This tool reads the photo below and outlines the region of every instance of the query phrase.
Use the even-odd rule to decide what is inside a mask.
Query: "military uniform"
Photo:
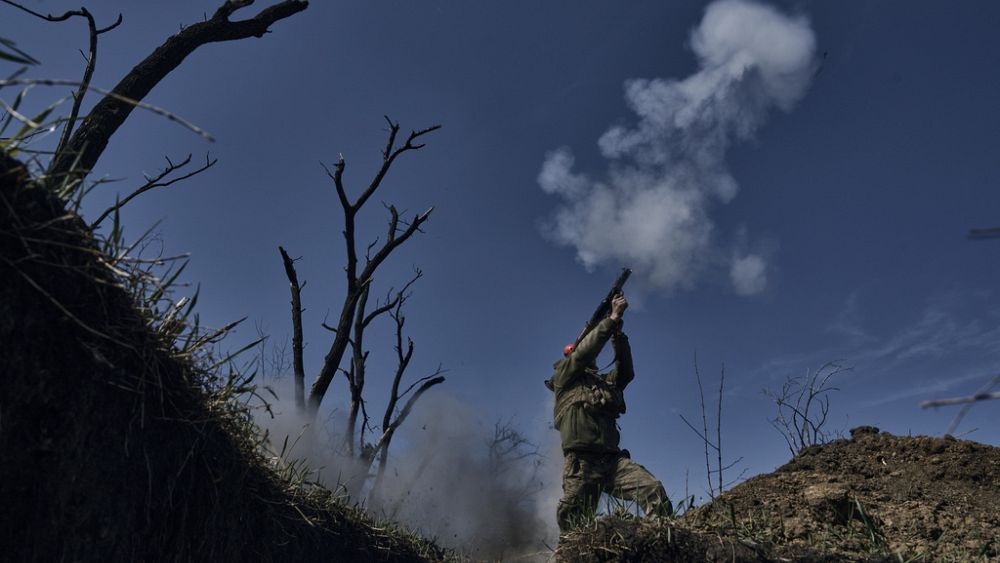
[[[555,374],[545,383],[555,394],[554,420],[561,437],[561,443],[565,458],[563,477],[563,496],[556,511],[561,532],[567,532],[576,521],[596,512],[601,492],[621,499],[637,503],[647,515],[672,513],[671,504],[661,483],[643,467],[630,459],[628,452],[619,448],[620,437],[616,420],[626,409],[622,391],[634,377],[631,354],[627,338],[619,331],[621,321],[605,318],[583,339],[572,353],[555,365]],[[596,358],[613,334],[617,360],[615,369],[603,376],[596,371]]]

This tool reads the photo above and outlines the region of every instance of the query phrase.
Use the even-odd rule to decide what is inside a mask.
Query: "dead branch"
[[[399,394],[399,399],[406,397],[413,389],[424,382],[437,376],[443,374],[447,372],[440,363],[432,374],[419,379],[414,382],[406,388],[403,392]]]
[[[539,447],[525,437],[513,427],[512,421],[509,420],[505,422],[497,421],[495,425],[494,436],[488,446],[488,458],[491,474],[495,479],[500,477],[517,463],[530,458],[541,459],[541,453]]]
[[[153,177],[146,177],[147,182],[135,190],[125,198],[105,210],[89,227],[92,231],[107,217],[121,208],[134,198],[146,192],[159,187],[166,187],[183,180],[190,178],[207,170],[217,163],[217,159],[212,159],[206,155],[205,164],[193,171],[166,181],[162,181],[172,173],[188,165],[191,161],[193,155],[189,154],[184,160],[176,164],[166,157],[167,165],[160,173]]]
[[[446,377],[440,376],[435,376],[425,381],[410,398],[406,403],[395,420],[384,431],[381,437],[375,446],[372,459],[381,454],[378,472],[372,490],[377,493],[380,488],[383,481],[387,462],[388,448],[395,431],[406,419],[409,415],[413,407],[422,394],[434,386],[444,382]]]
[[[297,408],[301,413],[305,407],[304,394],[303,335],[301,314],[302,312],[300,295],[301,289],[293,261],[283,247],[279,246],[279,250],[290,286],[293,330],[292,342],[295,403]]]
[[[395,295],[392,299],[387,298],[384,304],[379,306],[365,317],[363,321],[363,327],[367,327],[374,319],[383,314],[390,311],[398,305],[405,301],[409,296],[409,288],[424,275],[420,269],[415,269],[414,277],[409,280]]]
[[[89,87],[96,65],[98,36],[119,27],[123,20],[121,13],[115,22],[103,28],[98,28],[95,20],[91,13],[83,6],[80,10],[68,11],[60,16],[44,15],[10,0],[1,0],[7,4],[13,6],[34,16],[50,22],[61,22],[75,16],[83,17],[87,20],[89,32],[89,55],[83,76],[78,89],[73,95],[74,99],[70,114],[63,129],[55,154],[59,154],[65,147],[70,137],[78,117],[83,98]]]
[[[416,281],[422,277],[422,271],[416,268],[414,277],[409,281],[394,295],[391,289],[387,295],[385,301],[370,312],[366,312],[369,295],[370,284],[365,286],[357,307],[353,331],[352,354],[352,371],[353,375],[349,380],[349,390],[351,394],[347,425],[344,440],[348,454],[353,455],[354,451],[354,440],[359,412],[364,410],[364,402],[363,394],[365,385],[366,365],[369,351],[364,350],[364,334],[366,329],[376,318],[402,306],[409,296],[409,289]],[[363,448],[364,444],[363,438],[358,442]]]
[[[404,422],[411,412],[413,407],[422,394],[431,388],[445,381],[445,377],[440,375],[425,378],[424,382],[414,393],[405,404],[396,418],[389,426],[383,434],[376,446],[376,451],[381,451],[384,456],[394,432]],[[380,469],[384,470],[384,460]]]
[[[368,352],[364,348],[365,311],[370,294],[370,284],[364,287],[357,307],[352,346],[351,375],[348,379],[350,395],[351,395],[347,425],[344,437],[344,442],[349,455],[354,455],[354,438],[356,431],[356,423],[359,411],[364,401],[362,393],[364,385]]]
[[[54,16],[50,14],[43,14],[30,9],[18,3],[11,0],[0,0],[0,2],[5,3],[41,19],[51,22],[60,22],[65,21],[74,16],[91,17],[85,8],[77,10],[68,11],[59,16]],[[110,26],[101,30],[101,33],[108,31],[118,26],[121,22],[119,21]],[[121,15],[119,15],[119,20],[121,19]]]
[[[710,443],[707,438],[709,432],[707,420],[707,413],[705,403],[703,387],[697,362],[697,354],[695,353],[694,361],[695,373],[698,385],[701,411],[703,422],[703,436],[705,437],[704,450],[706,465],[706,469],[709,487],[709,495],[713,500],[715,497],[711,477],[711,467],[708,449],[711,444],[718,451],[718,446]]]
[[[717,415],[716,438],[716,446],[718,477],[718,492],[720,495],[723,491],[723,471],[729,467],[723,468],[721,434],[722,408],[722,404],[724,388],[725,374],[725,365],[723,364],[721,368],[718,394]]]
[[[396,325],[396,339],[395,350],[397,354],[397,369],[394,377],[390,396],[383,419],[383,430],[389,428],[391,419],[395,411],[396,405],[399,399],[399,389],[402,378],[412,358],[414,350],[414,343],[411,338],[407,338],[407,344],[405,354],[403,350],[403,330],[406,318],[402,314],[402,305],[400,302],[391,315]]]
[[[229,41],[263,36],[272,24],[304,10],[309,4],[304,0],[284,0],[264,9],[252,18],[233,22],[228,18],[236,11],[252,3],[247,0],[227,0],[210,19],[190,25],[168,39],[123,77],[110,93],[97,103],[70,138],[63,151],[53,157],[49,177],[56,178],[72,174],[82,178],[92,169],[104,151],[111,137],[125,121],[135,106],[122,98],[140,102],[160,81],[181,64],[186,57],[199,47],[207,43]]]
[[[717,498],[723,491],[741,478],[745,472],[741,472],[735,480],[727,483],[723,478],[724,472],[730,470],[742,461],[742,457],[725,465],[722,448],[722,434],[721,430],[725,377],[725,365],[721,367],[717,397],[717,403],[715,437],[715,442],[708,438],[709,434],[708,413],[705,405],[704,388],[700,375],[700,370],[697,359],[697,352],[694,357],[694,370],[698,386],[701,412],[703,425],[701,431],[697,428],[681,414],[680,418],[702,441],[704,448],[704,454],[708,487],[706,491],[711,499]],[[710,450],[715,452],[715,468],[713,465]],[[717,477],[713,484],[713,475]]]
[[[679,415],[683,422],[709,447],[713,449],[717,449],[715,445],[703,435],[701,431],[699,430],[682,415]]]
[[[970,239],[977,240],[1000,239],[1000,227],[993,228],[974,228],[970,230],[967,236]]]
[[[920,404],[921,408],[926,408],[956,405],[974,403],[979,401],[988,400],[1000,399],[1000,392],[993,392],[991,393],[980,393],[969,396],[963,397],[935,400],[925,401]]]
[[[363,400],[360,405],[361,408],[362,422],[358,441],[364,451],[366,445],[365,436],[366,431],[372,431],[370,424],[370,419],[366,408],[366,404]]]
[[[343,155],[339,158],[332,172],[324,166],[327,174],[333,181],[344,216],[344,228],[343,233],[347,254],[345,270],[347,289],[339,320],[336,327],[327,327],[336,334],[319,373],[311,388],[308,401],[310,409],[315,415],[345,354],[352,326],[357,324],[357,309],[368,284],[372,282],[376,269],[399,247],[420,230],[421,225],[428,220],[433,208],[415,216],[404,228],[400,228],[399,212],[390,205],[390,218],[386,239],[372,255],[373,244],[368,247],[364,264],[359,274],[359,263],[356,245],[356,218],[359,211],[379,187],[395,159],[404,152],[421,149],[423,144],[413,142],[424,135],[441,127],[436,125],[419,131],[413,131],[401,146],[395,146],[399,125],[389,120],[390,130],[383,156],[382,164],[367,188],[352,202],[348,196],[343,180],[346,164]]]
[[[393,420],[397,405],[401,397],[399,390],[402,378],[411,361],[414,350],[414,342],[408,337],[405,352],[403,346],[403,330],[405,323],[405,318],[402,314],[402,302],[399,302],[391,314],[396,326],[396,341],[395,348],[397,355],[397,368],[393,381],[389,398],[383,419],[382,429],[383,433],[374,448],[375,456],[379,456],[379,466],[372,490],[377,495],[383,481],[388,457],[388,449],[396,429],[406,420],[414,405],[423,393],[432,387],[445,381],[440,365],[433,374],[421,379],[422,382]]]
[[[1000,399],[1000,392],[989,392],[1000,383],[1000,374],[998,374],[973,394],[968,396],[954,398],[924,401],[919,404],[921,408],[928,408],[945,406],[962,405],[962,407],[951,422],[945,434],[948,435],[953,435],[959,424],[972,406],[980,401],[989,400]]]
[[[87,59],[87,64],[80,86],[74,95],[74,100],[69,117],[65,125],[55,152],[57,154],[63,151],[71,135],[78,117],[83,98],[90,84],[96,65],[98,36],[120,25],[122,21],[122,15],[119,14],[117,21],[109,27],[98,29],[94,19],[86,9],[81,7],[81,13],[87,18],[89,30],[89,55]]]

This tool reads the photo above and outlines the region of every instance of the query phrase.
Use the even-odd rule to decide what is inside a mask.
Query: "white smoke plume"
[[[278,454],[286,442],[290,445],[278,463],[305,463],[314,473],[311,477],[331,489],[350,496],[350,501],[363,505],[375,516],[389,519],[478,560],[495,560],[513,557],[526,561],[545,561],[557,538],[553,497],[559,489],[560,456],[546,457],[555,432],[548,432],[546,443],[537,445],[519,434],[514,423],[497,425],[496,421],[487,421],[474,408],[436,390],[425,395],[399,430],[391,448],[385,481],[376,495],[369,490],[378,462],[371,468],[343,452],[340,430],[345,427],[343,417],[331,418],[310,432],[306,418],[297,414],[292,401],[290,378],[282,378],[271,383],[278,398],[270,401],[274,416],[259,410],[256,422],[268,432],[270,447]],[[499,428],[514,432],[497,443]]]
[[[728,266],[730,280],[737,294],[750,295],[763,291],[767,285],[768,264],[763,254],[721,250],[710,213],[714,203],[729,203],[740,188],[726,166],[726,151],[733,142],[751,138],[774,108],[788,112],[804,94],[816,67],[814,33],[805,17],[785,15],[773,7],[746,0],[719,0],[709,5],[700,24],[691,32],[690,45],[699,62],[699,71],[683,79],[629,79],[625,84],[625,99],[639,119],[633,127],[613,126],[597,142],[608,163],[608,172],[602,180],[574,171],[574,156],[567,147],[548,153],[537,180],[544,191],[563,199],[545,232],[555,243],[575,247],[578,260],[588,269],[607,264],[630,266],[652,286],[668,290],[691,288],[701,278]]]
[[[433,395],[407,423],[406,435],[410,442],[405,451],[398,452],[390,470],[391,479],[386,482],[382,505],[390,517],[419,529],[425,536],[439,538],[441,543],[458,549],[477,560],[545,560],[552,554],[546,545],[554,545],[558,535],[554,507],[549,512],[547,502],[552,490],[560,490],[560,475],[551,471],[552,467],[561,467],[563,456],[546,456],[545,448],[533,443],[516,443],[521,437],[514,425],[483,420],[474,408],[444,394]],[[514,440],[495,442],[498,430],[515,432]],[[554,431],[546,434],[551,438],[558,436]]]

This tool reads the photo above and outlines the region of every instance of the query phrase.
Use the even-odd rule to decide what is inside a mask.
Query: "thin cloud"
[[[864,377],[869,382],[890,383],[891,378],[900,378],[900,388],[863,402],[859,406],[872,407],[917,397],[928,398],[974,380],[987,378],[1000,369],[1000,309],[983,307],[990,295],[955,291],[930,299],[915,316],[915,321],[885,335],[877,336],[863,324],[863,303],[857,291],[849,295],[839,316],[831,325],[832,332],[842,335],[845,341],[820,349],[772,359],[754,372],[760,376],[775,380],[818,366],[834,359],[856,368],[844,378]]]
[[[962,384],[975,381],[980,382],[987,380],[991,377],[989,369],[984,368],[976,368],[962,374],[943,378],[937,378],[923,384],[915,386],[909,386],[897,392],[891,393],[862,404],[866,407],[873,407],[880,406],[905,399],[926,399],[954,388]]]
[[[861,345],[873,341],[873,336],[863,327],[863,319],[860,308],[860,292],[856,290],[850,293],[845,301],[842,309],[835,320],[828,328],[830,332],[846,336],[853,345]]]

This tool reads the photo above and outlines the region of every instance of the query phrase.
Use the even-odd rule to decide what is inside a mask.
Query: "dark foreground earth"
[[[0,151],[0,562],[103,561],[143,562],[394,561],[405,563],[443,560],[450,554],[432,543],[371,517],[328,491],[276,470],[258,447],[260,438],[226,375],[178,350],[172,326],[137,304],[141,296],[126,290],[128,283],[88,226],[54,192],[31,178],[23,165]]]

